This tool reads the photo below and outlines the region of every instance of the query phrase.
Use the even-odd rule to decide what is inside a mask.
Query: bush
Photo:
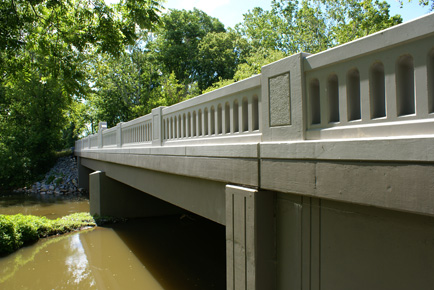
[[[16,215],[0,215],[0,257],[11,253],[23,246],[33,243],[39,240],[39,238],[65,233],[86,227],[91,227],[96,226],[95,220],[93,218],[89,213],[76,213],[55,220],[51,220],[45,217],[18,214]]]
[[[0,256],[3,256],[12,252],[19,248],[21,246],[19,242],[19,235],[17,232],[13,222],[10,217],[2,215],[0,215]]]
[[[20,214],[12,216],[13,223],[14,222],[17,233],[21,236],[19,238],[23,245],[27,245],[36,242],[39,238],[38,232],[38,228],[44,223],[43,218],[34,216],[26,216]]]

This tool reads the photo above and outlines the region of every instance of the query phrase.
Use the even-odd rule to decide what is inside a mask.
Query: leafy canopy
[[[54,151],[72,145],[80,132],[84,121],[78,112],[83,109],[82,102],[90,94],[89,77],[93,67],[93,59],[103,53],[116,57],[120,56],[128,45],[133,45],[140,38],[142,29],[151,29],[158,24],[158,14],[160,6],[158,1],[125,0],[114,6],[107,6],[103,0],[30,0],[5,0],[0,2],[0,79],[0,168],[0,189],[25,185],[51,165],[54,155]]]

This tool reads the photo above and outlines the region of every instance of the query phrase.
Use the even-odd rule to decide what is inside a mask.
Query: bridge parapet
[[[434,51],[433,28],[434,18],[432,14],[421,18],[374,34],[352,42],[305,58],[304,69],[306,77],[305,84],[307,96],[307,126],[306,139],[328,139],[380,137],[434,134],[434,93],[433,89],[434,75]]]
[[[119,141],[122,141],[116,145],[119,147],[127,146],[148,145],[152,145],[152,114],[146,115],[128,122],[121,123],[119,132],[121,136]]]
[[[434,134],[434,13],[415,20],[314,55],[299,53],[263,67],[261,74],[177,104],[155,110],[150,114],[128,122],[119,124],[114,128],[100,131],[102,143],[99,147],[97,135],[91,135],[76,142],[76,150],[161,146],[176,146],[202,144],[226,144],[336,139],[375,138]]]
[[[162,109],[163,118],[162,129],[162,133],[165,145],[185,143],[191,144],[196,143],[212,143],[216,142],[229,143],[242,143],[256,141],[260,141],[260,135],[261,131],[259,125],[261,106],[260,76],[255,76],[250,78],[170,107]]]

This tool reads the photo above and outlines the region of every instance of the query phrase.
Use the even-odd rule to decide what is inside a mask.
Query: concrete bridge
[[[75,154],[79,157],[80,185],[90,188],[91,212],[106,215],[140,216],[168,214],[187,210],[226,226],[227,256],[227,289],[345,289],[434,289],[434,13],[424,17],[314,55],[300,53],[263,67],[261,74],[172,106],[156,108],[150,114],[108,129],[100,123],[99,133],[77,141]]]

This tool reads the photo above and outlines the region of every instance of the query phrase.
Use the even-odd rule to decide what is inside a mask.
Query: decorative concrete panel
[[[269,105],[270,113],[269,111],[270,119],[270,127],[276,126],[291,125],[291,107],[290,103],[291,99],[290,92],[290,76],[289,72],[284,74],[269,78],[269,91],[270,107]]]

